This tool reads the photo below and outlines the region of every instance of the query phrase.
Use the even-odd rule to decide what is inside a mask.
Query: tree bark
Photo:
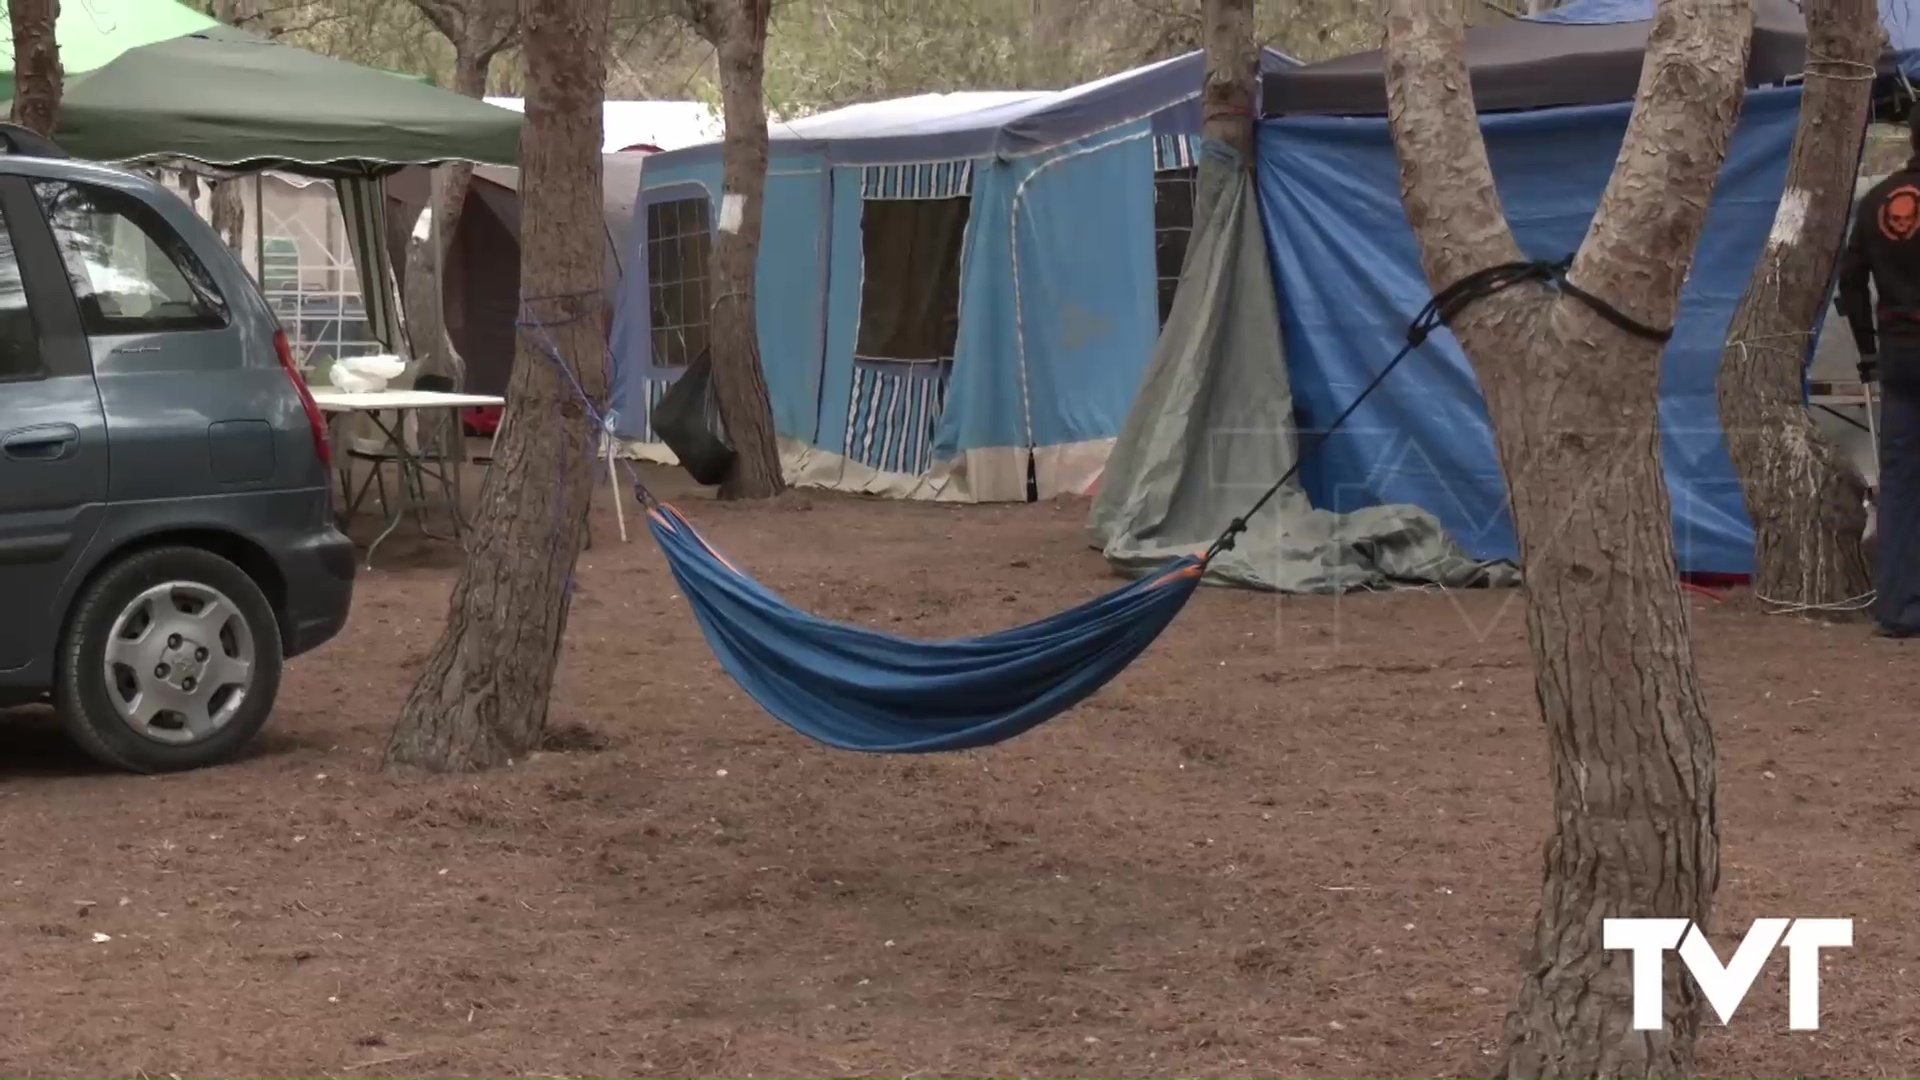
[[[452,378],[456,386],[464,387],[464,361],[451,341],[445,318],[445,286],[442,273],[444,260],[436,257],[432,240],[430,210],[423,208],[408,239],[401,297],[413,365],[411,377],[414,382],[423,374],[441,374]]]
[[[47,138],[53,138],[63,89],[63,75],[55,32],[60,9],[59,0],[12,0],[9,10],[14,51],[14,94],[10,118],[13,123],[27,128]]]
[[[238,175],[210,181],[210,197],[209,220],[215,231],[232,251],[244,259],[247,255],[245,241],[245,211],[244,184]],[[258,270],[263,276],[264,267]]]
[[[472,770],[506,764],[536,748],[543,734],[570,603],[574,565],[585,538],[599,433],[560,362],[565,361],[596,409],[604,408],[609,383],[601,325],[604,233],[600,181],[608,0],[523,0],[527,119],[521,145],[522,247],[522,312],[507,412],[484,486],[466,560],[450,600],[447,626],[423,666],[387,748],[386,763],[441,771]]]
[[[1707,923],[1719,871],[1714,743],[1694,669],[1689,620],[1675,573],[1669,499],[1661,468],[1657,401],[1662,345],[1625,333],[1570,295],[1529,284],[1477,302],[1452,324],[1487,399],[1524,566],[1526,619],[1538,700],[1547,731],[1554,815],[1545,855],[1542,900],[1507,1029],[1499,1075],[1519,1077],[1676,1077],[1691,1073],[1700,1006],[1696,988],[1669,963],[1665,987],[1667,1028],[1657,1033],[1632,1030],[1630,959],[1602,948],[1603,918],[1668,915]],[[1661,0],[1653,20],[1637,101],[1612,179],[1568,278],[1647,326],[1670,327],[1739,106],[1752,11],[1745,0]],[[1521,256],[1504,216],[1469,95],[1461,9],[1451,0],[1389,0],[1387,37],[1390,120],[1400,158],[1405,206],[1434,289]]]
[[[758,350],[755,282],[768,158],[768,136],[763,91],[764,67],[770,0],[689,0],[689,13],[696,30],[714,46],[718,61],[724,112],[723,189],[711,275],[710,344],[715,387],[722,422],[735,451],[734,462],[720,489],[721,498],[766,498],[785,490],[769,394]]]
[[[499,48],[487,51],[484,42],[476,42],[470,35],[455,43],[454,91],[476,99],[484,98],[488,86],[492,60]],[[441,167],[447,169],[441,201],[435,212],[441,214],[440,259],[444,260],[446,253],[452,246],[463,211],[472,176],[472,163],[454,162]]]
[[[456,238],[472,176],[472,163],[454,162],[436,167],[445,171],[431,186],[429,236],[437,224],[438,244],[409,241],[402,304],[417,365],[414,374],[446,373],[464,388],[464,363],[447,332],[445,267]],[[453,90],[476,100],[486,96],[493,58],[520,38],[523,13],[513,0],[412,0],[414,5],[449,43],[454,50]]]
[[[1874,0],[1810,0],[1806,5],[1808,69],[1784,193],[1769,240],[1731,324],[1718,378],[1721,419],[1756,535],[1754,590],[1767,599],[1839,611],[1871,591],[1871,575],[1864,547],[1866,481],[1847,457],[1816,428],[1802,399],[1804,363],[1829,290],[1837,252],[1844,240],[1870,104],[1873,66],[1879,52],[1877,7]]]
[[[1239,153],[1245,168],[1253,168],[1253,135],[1255,87],[1259,74],[1252,0],[1202,0],[1205,29],[1205,71],[1202,90],[1203,136],[1227,143]]]

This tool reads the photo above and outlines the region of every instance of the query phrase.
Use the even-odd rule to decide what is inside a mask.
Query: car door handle
[[[156,353],[162,351],[160,346],[154,345],[130,345],[113,347],[110,352],[114,354],[123,354]]]
[[[80,431],[73,425],[57,424],[19,430],[0,438],[0,452],[13,459],[45,461],[62,459],[78,443]]]

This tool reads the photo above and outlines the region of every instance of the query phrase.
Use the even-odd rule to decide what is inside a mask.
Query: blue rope
[[[597,439],[607,431],[604,415],[560,351],[550,332],[552,328],[570,325],[590,317],[594,311],[584,311],[561,318],[544,320],[530,317],[527,311],[533,304],[549,301],[574,300],[599,296],[599,292],[580,292],[528,298],[523,301],[522,317],[515,324],[537,334],[539,348],[563,375],[592,427],[588,442],[590,447],[597,446]],[[551,520],[557,523],[561,517],[561,505],[567,485],[567,455],[563,451],[560,462],[560,474],[553,493]],[[624,459],[618,459],[625,468],[638,500],[645,506],[656,506],[658,501],[647,491],[634,470]],[[570,566],[563,588],[564,600],[570,608],[575,589],[575,575]],[[611,352],[607,349],[607,358],[611,362]]]
[[[595,437],[611,433],[602,410],[598,408],[571,367],[564,358],[549,332],[553,328],[569,325],[589,317],[592,312],[583,312],[557,319],[543,320],[529,317],[524,309],[538,302],[572,299],[600,295],[596,293],[574,293],[530,298],[523,302],[523,314],[516,324],[534,332],[539,348],[563,375],[594,428]],[[650,492],[629,460],[624,457],[615,457],[632,487],[635,497],[642,506],[651,509],[661,505],[661,501]],[[612,356],[610,348],[603,344],[602,348],[611,368]]]

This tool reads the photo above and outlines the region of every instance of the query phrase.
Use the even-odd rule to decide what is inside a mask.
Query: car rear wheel
[[[111,566],[87,587],[75,608],[63,644],[55,704],[70,734],[83,749],[106,764],[145,773],[197,768],[230,760],[256,735],[271,713],[281,676],[282,642],[272,607],[256,583],[235,564],[200,548],[164,547],[137,553]]]

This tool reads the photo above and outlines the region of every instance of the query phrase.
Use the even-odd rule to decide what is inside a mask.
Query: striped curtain
[[[934,463],[934,442],[944,405],[950,363],[908,363],[860,360],[855,365],[847,428],[847,456],[857,462],[885,472],[917,476],[926,474]]]
[[[384,189],[381,179],[365,177],[347,177],[334,181],[350,247],[358,272],[369,334],[390,352],[400,353],[395,279],[386,242]]]
[[[1188,135],[1159,135],[1154,137],[1155,172],[1197,167],[1199,138]]]
[[[970,196],[974,164],[968,160],[865,166],[862,177],[862,198],[873,200],[899,200],[955,198]]]

